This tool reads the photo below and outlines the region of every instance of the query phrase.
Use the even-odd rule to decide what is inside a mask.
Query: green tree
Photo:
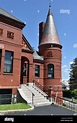
[[[71,91],[72,90],[77,89],[77,59],[76,57],[73,61],[73,62],[70,66],[70,84],[69,82],[70,86]]]

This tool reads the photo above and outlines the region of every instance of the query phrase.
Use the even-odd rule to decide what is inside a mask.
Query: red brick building
[[[61,49],[62,49],[58,36],[54,22],[53,16],[49,7],[49,9],[47,17],[46,22],[41,22],[39,25],[39,42],[38,51],[34,51],[33,49],[22,32],[23,29],[26,25],[21,21],[4,10],[0,8],[0,94],[17,94],[17,88],[19,88],[21,83],[22,84],[32,83],[33,81],[34,80],[39,83],[43,86],[49,88],[51,85],[52,87],[52,93],[55,94],[57,89],[59,89],[59,91],[58,96],[62,97],[62,92],[61,71],[62,53]]]

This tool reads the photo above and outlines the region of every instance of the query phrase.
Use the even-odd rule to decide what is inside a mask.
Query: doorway
[[[21,60],[21,79],[20,84],[27,84],[29,81],[29,61],[26,57],[22,57]]]

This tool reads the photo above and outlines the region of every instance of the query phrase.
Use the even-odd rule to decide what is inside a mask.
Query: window
[[[9,31],[7,31],[7,38],[15,39],[14,38],[14,33]]]
[[[1,63],[2,53],[2,49],[0,49],[0,73],[1,71]]]
[[[4,35],[3,34],[3,29],[0,28],[0,36]]]
[[[7,51],[5,51],[5,55],[4,66],[4,73],[12,73],[13,71],[13,52]]]
[[[35,65],[35,77],[40,77],[40,66],[39,65]]]
[[[53,80],[54,76],[54,65],[52,64],[48,64],[48,78],[52,78]]]
[[[23,68],[23,76],[26,76],[26,66],[27,68],[26,63],[24,63]]]

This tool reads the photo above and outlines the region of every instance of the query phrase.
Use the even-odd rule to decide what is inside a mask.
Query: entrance
[[[21,80],[20,84],[25,84],[29,82],[29,61],[26,57],[22,57],[21,60]]]

